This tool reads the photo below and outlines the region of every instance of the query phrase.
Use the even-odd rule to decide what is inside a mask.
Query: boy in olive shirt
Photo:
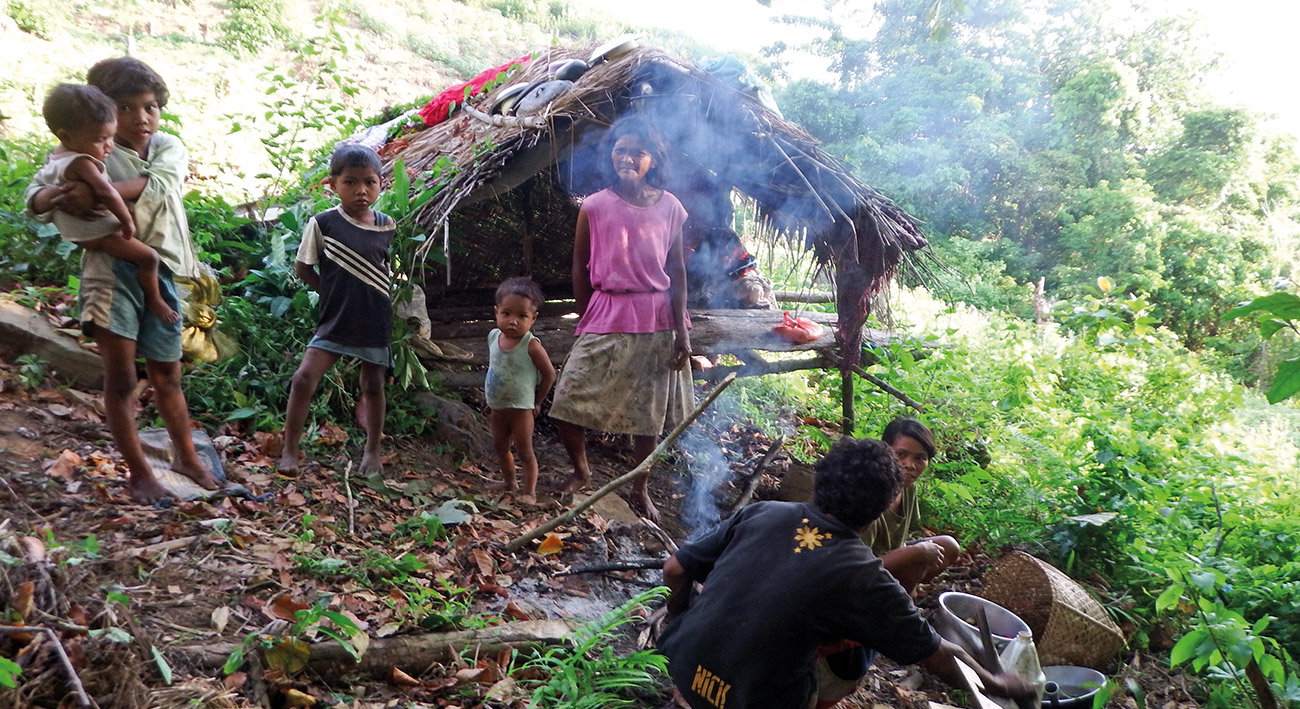
[[[139,502],[152,503],[168,495],[147,462],[135,422],[136,357],[144,356],[155,404],[174,445],[172,468],[207,489],[215,489],[218,483],[198,456],[193,443],[186,401],[181,386],[181,321],[167,322],[148,310],[136,274],[136,266],[101,251],[83,251],[78,304],[83,331],[95,339],[104,365],[104,403],[112,440],[129,468],[128,492]],[[86,81],[112,99],[117,109],[116,147],[104,160],[107,177],[130,207],[138,239],[159,253],[159,288],[167,305],[178,312],[181,308],[173,278],[194,278],[199,270],[183,204],[183,184],[188,171],[187,153],[179,138],[159,131],[161,111],[169,96],[165,81],[146,64],[134,58],[122,57],[99,61],[87,73]],[[30,215],[48,222],[55,208],[75,216],[91,217],[97,206],[97,198],[83,182],[72,182],[55,188],[31,184],[25,194]]]

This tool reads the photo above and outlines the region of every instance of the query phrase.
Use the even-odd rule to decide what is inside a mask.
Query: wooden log
[[[834,302],[834,294],[826,292],[812,292],[790,291],[779,290],[774,292],[774,297],[778,302],[793,303],[829,303]]]
[[[782,319],[778,310],[713,310],[692,310],[690,314],[692,323],[691,340],[694,353],[707,355],[740,354],[746,351],[795,352],[834,349],[834,327],[838,317],[834,313],[804,312],[799,315],[827,326],[821,338],[807,343],[791,343],[774,334],[771,329]],[[451,344],[471,353],[474,357],[470,364],[486,366],[488,357],[487,335],[496,326],[490,319],[467,322],[439,323],[437,317],[431,316],[435,320],[430,339]],[[555,364],[562,364],[573,344],[577,318],[572,316],[538,318],[532,330],[540,340]],[[877,330],[864,330],[864,338],[878,346],[887,347],[899,337],[888,332]]]
[[[349,653],[337,642],[311,643],[307,666],[326,677],[347,673],[381,675],[396,667],[412,674],[423,673],[432,663],[444,661],[465,652],[478,656],[510,648],[520,648],[535,644],[556,644],[576,628],[565,620],[531,620],[511,623],[480,629],[372,639],[360,661],[354,661]],[[201,668],[214,670],[222,667],[232,651],[240,645],[233,643],[214,643],[210,644],[171,647],[167,653]]]
[[[746,377],[806,370],[831,368],[835,366],[834,362],[818,354],[814,357],[753,364],[716,366],[711,368],[698,371],[694,373],[694,378],[708,382],[719,381],[729,375],[733,374],[737,377]]]
[[[734,375],[730,375],[719,383],[707,397],[656,446],[649,456],[629,472],[615,479],[576,505],[572,509],[521,535],[510,541],[505,548],[508,554],[518,550],[525,544],[569,521],[611,492],[647,472],[685,430],[735,379]]]

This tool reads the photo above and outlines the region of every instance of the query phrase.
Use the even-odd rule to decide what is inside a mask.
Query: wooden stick
[[[538,129],[548,127],[545,118],[538,116],[516,116],[490,115],[472,106],[466,104],[461,107],[469,115],[483,122],[496,127],[520,127]]]
[[[923,405],[908,396],[883,380],[867,372],[858,365],[850,365],[849,368],[852,372],[865,379],[877,387],[919,412],[925,411]],[[844,360],[840,360],[841,366],[845,364]]]
[[[68,682],[77,696],[79,707],[92,707],[93,705],[84,688],[75,669],[58,637],[52,629],[46,627],[28,626],[0,626],[0,634],[43,632],[49,637],[68,677]]]
[[[554,577],[591,573],[599,573],[611,571],[661,569],[666,559],[637,559],[635,560],[618,560],[587,565],[553,573]]]
[[[352,468],[352,462],[348,459],[345,469],[343,478],[345,487],[349,535],[355,538],[355,521],[354,500],[350,485],[350,472]]]
[[[749,502],[755,492],[765,468],[775,457],[778,452],[783,446],[785,440],[785,436],[778,436],[770,445],[760,460],[755,466],[739,496],[723,518],[729,517]]]
[[[119,560],[134,557],[183,549],[203,538],[204,535],[194,535],[166,541],[138,548],[126,550],[117,554],[113,558]]]
[[[818,303],[827,303],[834,302],[834,294],[823,292],[809,292],[778,290],[773,293],[775,299],[779,302]]]
[[[675,427],[658,445],[651,454],[631,471],[613,480],[576,505],[572,509],[525,533],[510,541],[505,548],[508,554],[515,552],[528,542],[571,520],[606,495],[650,470],[659,457],[664,454],[685,430],[735,379],[735,375],[731,374],[722,380],[697,408]]]

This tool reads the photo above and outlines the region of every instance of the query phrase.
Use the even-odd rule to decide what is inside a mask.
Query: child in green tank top
[[[556,379],[555,370],[543,345],[530,331],[538,316],[538,310],[544,301],[540,288],[528,278],[511,278],[501,284],[496,292],[494,313],[497,326],[488,336],[489,352],[489,368],[485,384],[485,394],[491,411],[489,421],[504,480],[492,489],[511,491],[519,489],[516,479],[516,463],[511,451],[512,441],[523,472],[523,485],[521,501],[530,504],[535,503],[538,466],[532,444],[535,415],[540,414],[541,403]]]

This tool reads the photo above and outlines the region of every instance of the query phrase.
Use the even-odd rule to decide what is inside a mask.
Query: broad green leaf
[[[223,673],[228,676],[238,670],[244,664],[244,652],[242,644],[241,646],[232,651],[223,666]]]
[[[1170,653],[1170,666],[1174,667],[1185,662],[1195,656],[1197,648],[1201,642],[1210,636],[1205,629],[1197,629],[1186,634],[1175,644]]]
[[[1272,385],[1267,393],[1266,397],[1270,404],[1275,404],[1288,398],[1300,391],[1300,357],[1281,361],[1277,367]]]
[[[1269,312],[1280,318],[1293,320],[1300,319],[1300,296],[1293,295],[1288,293],[1276,293],[1258,298],[1225,313],[1224,319],[1234,319],[1253,312],[1262,311]]]
[[[1184,588],[1181,584],[1176,584],[1169,587],[1159,595],[1155,603],[1156,611],[1162,612],[1175,607],[1181,599]]]
[[[1213,571],[1201,570],[1188,572],[1188,578],[1190,582],[1198,591],[1207,596],[1211,596],[1214,594],[1216,585],[1216,577]]]
[[[0,685],[8,688],[12,688],[16,687],[16,679],[22,672],[21,667],[14,662],[4,657],[0,656]]]
[[[156,646],[152,648],[153,658],[159,670],[161,676],[165,684],[171,686],[173,676],[172,669],[160,650]]]

